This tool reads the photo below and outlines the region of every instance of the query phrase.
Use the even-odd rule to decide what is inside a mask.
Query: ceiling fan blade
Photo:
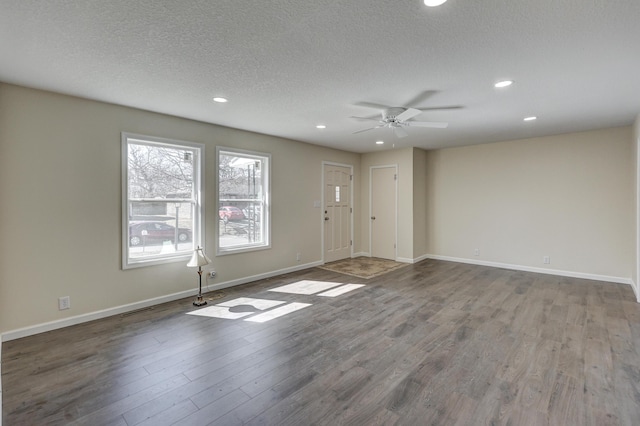
[[[405,104],[407,108],[412,108],[415,106],[413,105],[418,105],[425,101],[432,96],[438,92],[434,90],[428,90],[419,94]]]
[[[401,138],[408,136],[408,133],[401,127],[394,127],[393,129],[396,136],[396,137]]]
[[[357,131],[352,133],[352,134],[356,134],[372,130],[377,128],[380,126],[376,126],[376,127],[369,128]]]
[[[441,107],[432,107],[418,108],[414,108],[421,111],[440,110],[448,110],[461,109],[464,107],[460,106],[445,106]]]
[[[446,128],[448,127],[448,123],[444,122],[427,122],[413,121],[409,121],[404,123],[406,125],[412,127],[416,127],[437,128]]]
[[[362,117],[352,116],[348,117],[350,118],[361,120],[368,120],[379,121],[380,119],[379,115],[375,114],[377,115],[366,117]]]
[[[395,117],[397,121],[405,121],[421,113],[421,111],[417,109],[409,108]]]
[[[370,102],[358,102],[353,104],[353,105],[377,109],[381,110],[385,110],[389,108],[388,106]]]

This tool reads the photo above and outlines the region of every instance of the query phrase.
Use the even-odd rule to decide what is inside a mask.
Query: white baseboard
[[[207,286],[208,291],[220,290],[226,288],[244,284],[276,276],[307,269],[314,267],[320,266],[324,263],[321,261],[312,262],[292,267],[283,269],[241,278],[214,285]]]
[[[570,271],[567,271],[533,267],[495,262],[483,261],[472,259],[435,255],[426,255],[425,258],[462,263],[493,267],[507,269],[561,276],[586,279],[607,282],[626,284],[630,285],[634,288],[633,282],[631,278],[617,277]]]
[[[356,252],[358,253],[354,253],[352,257],[354,258],[359,257],[370,257],[370,254],[367,252]]]
[[[404,258],[400,257],[395,259],[397,262],[414,264],[426,259],[430,258],[430,255],[423,255],[416,258]]]
[[[2,384],[1,380],[2,354],[2,342],[12,340],[98,319],[120,314],[196,295],[195,290],[189,290],[107,309],[23,328],[3,333],[0,339],[0,426],[2,425]],[[631,278],[624,278],[532,267],[494,262],[427,254],[414,259],[398,258],[397,262],[410,263],[416,263],[426,259],[440,260],[501,268],[569,277],[590,279],[631,285],[638,303],[640,303],[640,292]],[[218,290],[284,274],[322,265],[322,260],[292,267],[234,280],[206,287],[211,291]],[[353,257],[370,257],[369,252],[354,253]]]
[[[414,259],[414,263],[417,263],[423,260],[430,258],[428,254],[427,254],[420,256]]]
[[[640,303],[640,289],[638,289],[638,284],[636,284],[632,279],[631,284],[632,288],[636,297],[637,302]]]
[[[102,310],[39,324],[6,332],[1,335],[0,342],[8,341],[107,317],[133,311],[195,295],[197,290],[188,290],[154,298]],[[405,263],[415,263],[427,259],[431,259],[493,267],[569,277],[587,279],[631,285],[637,300],[640,304],[640,292],[634,282],[629,278],[608,276],[569,271],[531,267],[527,266],[445,256],[426,254],[415,259],[403,258],[398,258],[397,261]],[[322,265],[322,260],[288,268],[228,281],[206,287],[210,292],[255,281]],[[367,252],[354,253],[354,257],[369,256]]]
[[[8,341],[41,333],[115,315],[133,311],[168,302],[192,296],[194,298],[197,294],[197,289],[193,289],[175,293],[141,301],[106,309],[48,322],[22,328],[6,332],[1,335],[0,342]],[[214,291],[251,282],[313,267],[319,266],[323,263],[319,261],[278,270],[212,285],[206,287],[208,291]]]

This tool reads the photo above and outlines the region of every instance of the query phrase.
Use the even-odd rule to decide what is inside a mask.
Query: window
[[[122,133],[123,168],[123,268],[151,265],[176,260],[182,260],[190,256],[197,245],[201,245],[201,222],[202,212],[201,195],[202,189],[201,184],[203,145],[124,133]]]
[[[219,217],[218,254],[224,254],[269,247],[269,171],[270,155],[260,153],[222,148],[218,148],[218,213]]]

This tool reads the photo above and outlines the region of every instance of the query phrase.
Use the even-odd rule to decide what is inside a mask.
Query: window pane
[[[129,143],[129,198],[162,198],[166,197],[175,198],[193,198],[194,185],[193,176],[193,157],[192,150],[178,149],[174,147],[168,147]]]
[[[252,153],[244,153],[220,150],[218,158],[218,178],[219,210],[219,235],[218,244],[219,252],[240,250],[245,248],[249,249],[268,246],[267,214],[268,174],[268,156]]]
[[[127,193],[125,210],[126,228],[123,232],[126,257],[124,267],[188,255],[195,249],[195,242],[200,240],[198,236],[200,208],[197,200],[199,192],[199,161],[201,148],[171,143],[139,139],[126,136]]]
[[[182,252],[190,252],[194,250],[193,239],[193,224],[192,203],[184,202],[161,202],[157,201],[147,202],[132,202],[133,211],[138,213],[131,216],[129,222],[129,259],[138,259],[158,255],[169,255]]]

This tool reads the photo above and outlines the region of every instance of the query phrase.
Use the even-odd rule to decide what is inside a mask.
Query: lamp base
[[[202,296],[197,296],[197,298],[193,303],[194,306],[200,306],[207,305],[207,303],[203,298]]]

